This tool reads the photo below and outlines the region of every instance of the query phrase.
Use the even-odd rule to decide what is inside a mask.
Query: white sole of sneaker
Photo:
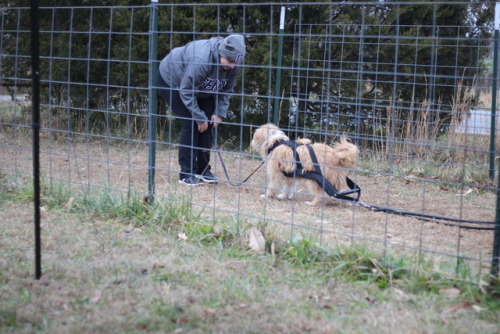
[[[202,185],[203,183],[192,184],[184,182],[184,181],[181,180],[177,181],[180,183],[178,184],[182,184],[187,186],[194,187]]]
[[[206,179],[201,175],[195,175],[196,178],[206,183],[216,183],[219,181],[215,180]]]

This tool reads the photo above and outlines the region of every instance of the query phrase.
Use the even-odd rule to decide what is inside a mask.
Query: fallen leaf
[[[448,306],[443,310],[447,313],[453,313],[458,312],[462,310],[465,310],[471,307],[471,304],[469,303],[460,303],[460,304]]]
[[[464,192],[460,194],[456,195],[459,196],[466,196],[472,193],[473,192],[475,191],[471,188],[468,189]]]
[[[400,300],[405,301],[409,300],[410,298],[406,293],[399,289],[395,288],[391,291],[393,291],[395,297]]]
[[[486,290],[489,285],[489,283],[483,280],[480,280],[479,283],[479,287],[481,291],[482,292],[486,294],[487,292]]]
[[[366,297],[365,300],[368,301],[368,302],[373,304],[376,303],[377,300],[369,297]]]
[[[472,308],[475,312],[480,313],[480,312],[485,310],[485,308],[483,308],[477,305],[472,305]]]
[[[156,270],[165,268],[165,266],[163,265],[153,264],[153,270]]]
[[[69,209],[71,209],[74,199],[74,197],[70,197],[66,203],[65,202],[64,208]]]
[[[443,288],[439,289],[439,294],[445,296],[451,297],[455,297],[461,294],[460,290],[456,288],[451,287],[449,288]]]
[[[223,231],[221,227],[217,225],[214,225],[213,227],[213,231],[215,235],[219,235],[222,234]]]
[[[98,290],[93,293],[93,295],[90,300],[93,303],[98,303],[100,301],[102,294],[102,292]]]
[[[249,240],[249,247],[254,251],[258,253],[263,252],[265,249],[265,242],[264,238],[262,234],[258,229],[254,228],[253,227],[250,231]]]
[[[208,308],[204,310],[204,313],[205,317],[210,318],[214,318],[216,316],[217,312],[216,310],[211,308]]]

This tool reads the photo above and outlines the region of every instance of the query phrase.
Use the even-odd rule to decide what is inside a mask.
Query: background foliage
[[[458,77],[464,86],[470,86],[481,74],[492,27],[493,3],[473,1],[441,4],[430,1],[417,4],[404,4],[392,2],[320,2],[285,3],[286,13],[282,65],[283,73],[280,96],[280,119],[283,126],[304,129],[335,125],[339,131],[354,133],[361,139],[370,137],[362,134],[373,132],[374,125],[360,122],[369,116],[386,122],[388,107],[398,103],[404,119],[417,119],[417,111],[430,103],[432,112],[430,120],[444,119],[456,97]],[[148,1],[118,1],[88,0],[76,5],[73,0],[41,1],[41,40],[43,100],[53,126],[63,131],[124,132],[140,138],[146,136],[148,83],[149,24],[150,10]],[[192,40],[235,32],[247,35],[248,53],[242,78],[235,90],[242,98],[233,98],[228,122],[239,124],[261,124],[271,120],[277,74],[280,5],[238,4],[228,1],[194,1],[187,5],[168,1],[159,4],[158,61],[171,50]],[[13,91],[30,84],[30,25],[28,1],[2,1],[2,85]],[[240,135],[241,128],[229,126],[224,129],[226,136]],[[297,99],[296,110],[288,103],[291,96]],[[158,111],[163,114],[166,109],[160,98]],[[160,118],[160,124],[167,122],[167,118]],[[326,81],[324,71],[329,73]]]

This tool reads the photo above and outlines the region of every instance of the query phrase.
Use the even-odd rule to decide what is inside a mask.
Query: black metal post
[[[497,281],[500,277],[500,205],[500,169],[497,184],[497,193],[496,191],[497,198],[496,211],[494,237],[492,255],[491,274]],[[495,9],[495,17],[494,21],[495,27],[495,40],[494,59],[493,74],[492,105],[492,118],[490,131],[491,133],[492,146],[491,150],[493,154],[495,149],[494,143],[495,137],[494,138],[495,126],[496,96],[497,95],[496,86],[497,73],[498,39],[498,33],[500,25],[500,4],[497,2]],[[490,159],[490,174],[494,167],[494,159]]]
[[[39,171],[40,167],[39,154],[39,141],[40,119],[40,81],[39,46],[39,9],[37,0],[31,0],[31,48],[32,70],[32,134],[33,138],[32,142],[33,166],[34,204],[35,245],[35,278],[40,279],[42,274],[41,269],[41,247],[40,224],[41,220],[40,209],[40,175]]]
[[[146,197],[146,201],[150,203],[154,200],[155,186],[155,173],[156,151],[156,146],[157,110],[156,112],[157,104],[157,57],[158,13],[158,0],[151,0],[151,6],[149,45],[149,86],[148,109],[149,116],[148,119],[148,194]]]
[[[489,174],[490,180],[494,181],[495,171],[495,155],[496,147],[495,149],[496,123],[496,115],[497,93],[497,88],[498,66],[498,48],[499,32],[497,27],[494,33],[494,45],[493,68],[492,96],[491,114],[490,133]]]
[[[285,7],[282,7],[280,17],[279,38],[277,66],[277,74],[275,90],[274,112],[273,115],[273,122],[278,125],[279,123],[279,114],[281,95],[280,90],[281,92],[281,75],[282,69],[283,47],[283,41],[285,13]]]

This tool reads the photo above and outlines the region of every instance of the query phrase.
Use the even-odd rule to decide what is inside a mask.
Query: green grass
[[[60,184],[42,184],[41,203],[46,209],[55,212],[64,212],[84,214],[94,218],[109,221],[126,222],[140,228],[147,228],[174,234],[184,233],[189,239],[203,245],[214,246],[231,251],[233,246],[239,246],[251,227],[257,226],[266,236],[267,250],[268,254],[273,243],[276,256],[292,264],[307,269],[320,269],[330,270],[343,279],[351,281],[363,280],[376,283],[383,288],[390,283],[397,282],[415,290],[419,287],[427,291],[431,291],[440,286],[442,280],[452,279],[461,282],[478,281],[465,262],[458,259],[455,277],[443,277],[442,273],[433,273],[434,264],[424,258],[414,259],[399,258],[388,255],[381,256],[369,251],[369,246],[361,246],[357,245],[335,249],[326,249],[314,240],[314,236],[306,235],[297,236],[290,240],[281,240],[268,229],[267,225],[259,222],[245,226],[239,221],[232,218],[217,221],[203,219],[191,208],[189,201],[181,198],[149,203],[132,191],[125,195],[115,195],[101,191],[90,192],[74,197]],[[4,187],[0,197],[23,203],[33,200],[33,186],[28,182],[15,190]],[[413,264],[418,262],[418,268]]]
[[[391,329],[390,319],[397,316],[401,332],[421,331],[438,332],[496,332],[500,318],[500,283],[494,280],[488,287],[481,283],[490,277],[476,278],[463,260],[459,262],[455,275],[437,270],[433,262],[422,257],[411,258],[371,251],[369,245],[356,244],[329,249],[322,246],[311,236],[304,234],[290,239],[283,239],[264,222],[244,223],[231,217],[215,221],[203,219],[183,198],[147,203],[134,192],[119,195],[99,192],[72,194],[61,186],[42,184],[42,203],[48,216],[44,217],[44,258],[45,284],[34,284],[22,245],[32,232],[30,227],[23,232],[23,224],[16,223],[19,230],[10,229],[6,223],[0,226],[0,292],[0,331],[8,333],[19,332],[52,332],[57,329],[75,332],[137,331],[154,332],[320,332],[324,331],[380,333]],[[1,211],[7,211],[10,206],[23,207],[32,200],[33,193],[29,183],[15,186],[1,177]],[[256,226],[266,238],[266,253],[255,254],[246,243],[249,229]],[[459,295],[450,298],[441,291],[456,288]],[[442,309],[459,310],[447,315]],[[187,240],[179,240],[179,234],[185,234]],[[471,306],[477,306],[481,311],[474,312]]]

